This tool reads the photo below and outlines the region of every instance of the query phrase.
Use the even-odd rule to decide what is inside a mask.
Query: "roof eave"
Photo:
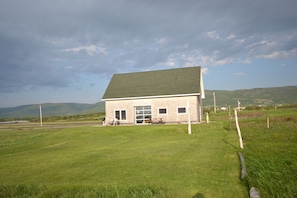
[[[194,96],[198,96],[202,94],[199,93],[191,93],[187,94],[179,94],[169,95],[165,95],[149,96],[139,96],[133,97],[117,98],[109,98],[101,99],[104,101],[110,101],[127,100],[144,99],[160,98],[177,97]]]

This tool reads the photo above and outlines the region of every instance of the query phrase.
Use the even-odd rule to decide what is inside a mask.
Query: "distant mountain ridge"
[[[286,87],[264,88],[260,88],[237,90],[232,91],[222,90],[205,90],[206,97],[203,101],[203,106],[213,106],[213,93],[215,93],[216,101],[216,106],[227,106],[229,105],[233,107],[237,105],[237,100],[239,100],[242,106],[259,105],[267,105],[290,104],[297,104],[297,86],[288,86]],[[93,113],[105,112],[105,102],[99,102],[94,104],[70,103],[48,103],[42,104],[42,108],[43,116],[62,116],[82,114]],[[39,118],[39,104],[34,104],[32,105],[25,105],[16,107],[4,108],[0,108],[0,118]]]
[[[297,104],[297,86],[288,86],[284,87],[262,88],[245,89],[231,91],[221,90],[205,90],[206,99],[202,101],[204,106],[209,105],[213,105],[213,93],[215,93],[216,104],[219,106],[229,106],[227,105],[236,106],[238,99],[242,106],[259,105],[268,105],[291,104]]]
[[[94,113],[105,112],[105,103],[103,102],[99,102],[94,104],[74,103],[47,103],[41,104],[42,108],[42,112],[43,116],[61,116],[74,115],[81,114]],[[16,107],[2,108],[0,108],[0,118],[35,118],[39,117],[39,104],[33,104],[31,105],[24,105]]]

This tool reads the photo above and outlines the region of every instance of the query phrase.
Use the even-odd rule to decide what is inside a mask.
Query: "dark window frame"
[[[186,107],[178,107],[177,110],[178,114],[186,114],[187,112],[187,111]]]
[[[121,120],[127,120],[127,111],[125,110],[116,110],[114,111],[115,115],[114,113],[116,119]]]
[[[167,108],[159,108],[158,111],[159,116],[160,115],[164,115],[167,114],[168,111]]]

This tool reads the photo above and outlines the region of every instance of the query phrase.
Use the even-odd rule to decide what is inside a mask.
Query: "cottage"
[[[103,96],[102,100],[105,101],[106,111],[106,118],[105,120],[107,124],[112,124],[116,123],[121,124],[139,124],[150,123],[154,124],[165,123],[183,123],[188,121],[188,110],[187,106],[189,103],[190,113],[190,118],[192,122],[197,123],[202,121],[202,101],[205,97],[204,90],[201,67],[199,65],[194,67],[179,68],[173,69],[141,72],[121,74],[114,74]]]

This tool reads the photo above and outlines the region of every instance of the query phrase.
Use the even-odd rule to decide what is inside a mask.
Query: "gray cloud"
[[[65,87],[77,80],[82,73],[90,73],[109,77],[112,73],[130,70],[146,70],[152,68],[177,67],[192,65],[214,66],[228,64],[232,62],[251,62],[255,59],[296,58],[297,47],[296,1],[292,0],[239,1],[234,0],[216,1],[212,0],[208,1],[129,1],[120,0],[115,2],[105,1],[72,1],[68,0],[50,1],[37,1],[31,0],[18,2],[7,0],[2,0],[0,4],[0,92],[18,91],[24,87],[36,87],[40,86],[59,87]]]

